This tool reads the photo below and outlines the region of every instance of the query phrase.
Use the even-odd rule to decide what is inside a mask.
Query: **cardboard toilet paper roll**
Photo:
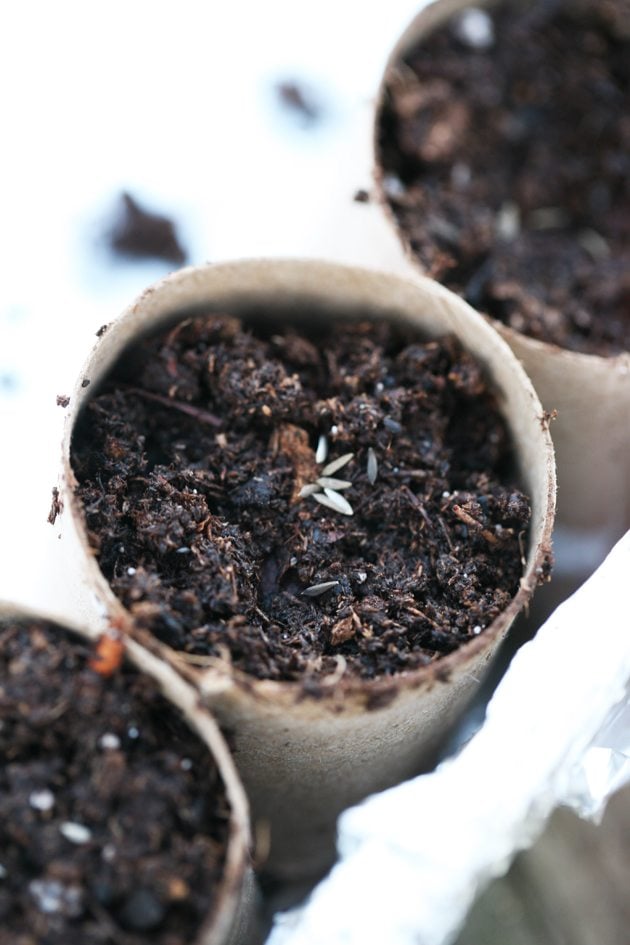
[[[256,820],[270,823],[271,839],[267,871],[286,880],[317,875],[334,856],[334,827],[339,812],[365,796],[408,777],[425,766],[442,737],[475,692],[496,649],[517,613],[529,600],[538,581],[548,572],[555,489],[553,450],[541,406],[526,373],[497,333],[460,298],[424,277],[405,279],[386,273],[318,261],[282,260],[249,260],[182,270],[149,289],[106,331],[93,350],[71,398],[64,441],[61,492],[64,510],[60,518],[62,543],[77,575],[73,610],[95,629],[112,617],[192,681],[229,735]],[[313,696],[299,683],[256,679],[234,669],[229,662],[218,659],[203,671],[138,628],[108,585],[89,546],[70,459],[73,431],[83,406],[135,339],[193,315],[220,312],[263,319],[266,313],[291,312],[297,323],[304,309],[339,321],[360,313],[367,318],[390,318],[410,324],[429,339],[451,333],[481,365],[509,430],[522,487],[531,498],[532,516],[521,586],[510,604],[482,634],[434,663],[406,673],[370,680],[342,678]]]
[[[559,567],[582,577],[594,567],[630,525],[630,441],[628,422],[630,411],[630,355],[624,352],[611,357],[566,350],[553,344],[538,340],[495,320],[494,325],[523,364],[546,410],[558,412],[551,431],[555,449],[558,474],[558,501],[557,514],[558,538],[562,540],[558,553]],[[423,41],[446,24],[457,22],[456,30],[461,28],[461,15],[466,12],[477,18],[470,28],[483,29],[483,22],[479,18],[503,5],[495,0],[438,0],[421,11],[402,34],[391,50],[378,95],[374,118],[374,168],[376,193],[383,213],[396,233],[405,260],[421,272],[422,264],[412,249],[410,237],[400,226],[393,212],[387,191],[391,184],[381,148],[383,117],[389,88],[412,74],[403,59],[412,50],[421,50]],[[618,8],[602,14],[617,18],[611,27],[622,39],[630,27],[630,18]],[[491,55],[499,40],[478,34],[480,55]],[[581,0],[580,4],[570,4],[572,17],[597,5]],[[522,7],[533,13],[537,4],[522,3]],[[480,135],[484,134],[482,119],[478,118]],[[575,553],[578,546],[582,548],[581,558]],[[518,57],[518,49],[514,47],[513,56]],[[419,94],[423,83],[417,82]]]
[[[196,691],[164,661],[156,657],[130,638],[124,638],[124,655],[117,652],[116,660],[125,658],[141,674],[149,678],[167,701],[174,708],[210,755],[219,777],[229,814],[222,875],[207,893],[207,911],[190,943],[196,945],[248,945],[255,940],[255,890],[250,861],[249,813],[245,794],[227,746],[209,712],[201,707]],[[42,613],[29,612],[0,600],[0,640],[7,634],[7,640],[21,629],[28,634],[34,648],[40,653],[44,645],[42,630],[53,630],[56,637],[67,642],[91,640],[94,647],[92,660],[103,667],[96,672],[108,677],[119,671],[102,645],[97,646],[97,639],[103,640],[95,626],[88,629],[80,625],[59,625],[58,618]],[[30,864],[33,872],[31,909],[51,918],[53,931],[56,913],[71,915],[73,930],[83,921],[95,921],[91,902],[84,913],[73,908],[74,899],[64,900],[64,880],[55,863],[46,862],[46,840],[38,844],[37,865]],[[31,795],[30,806],[36,810],[53,810],[54,793],[64,793],[64,802],[68,802],[75,789],[71,781],[63,786],[66,777],[63,757],[52,754],[42,735],[42,748],[35,762],[31,755],[18,753],[24,748],[24,736],[5,763],[15,770],[23,770],[22,778],[27,778],[29,771],[40,777],[47,761],[57,780],[37,796]],[[0,710],[3,725],[29,727],[36,731],[39,724],[35,716],[37,712],[51,719],[50,727],[63,725],[71,707],[48,705],[45,697],[30,715],[11,699],[11,680],[30,673],[28,665],[13,670],[6,682],[7,698]],[[89,839],[90,822],[84,824],[62,823],[60,830],[66,827],[69,845],[97,842]],[[106,858],[106,847],[110,848],[112,871],[116,873],[116,829],[107,823],[108,840],[100,854]],[[140,842],[139,860],[143,863],[142,870],[137,870],[137,883],[148,883],[147,851]],[[11,842],[7,839],[2,851],[4,869],[10,872]],[[132,712],[136,696],[126,686],[121,698],[127,699]],[[118,904],[112,916],[102,920],[114,924],[125,907]],[[68,743],[71,758],[76,751],[71,744],[77,733],[68,727]],[[75,881],[67,879],[70,896],[80,897]],[[94,746],[99,736],[99,719],[95,716]],[[159,936],[158,919],[155,927],[149,923],[150,935]],[[117,749],[121,746],[117,735],[109,734],[116,743],[106,748]],[[196,905],[204,896],[204,889],[195,889]],[[139,903],[137,908],[157,908],[152,897],[150,904]],[[184,881],[179,894],[185,898],[189,894]],[[152,922],[143,915],[136,928],[141,931],[143,921]],[[20,893],[20,903],[29,902],[28,895]],[[103,916],[107,917],[107,907],[99,906]],[[49,829],[44,816],[41,831]],[[172,751],[177,752],[179,743],[173,742]],[[216,779],[210,790],[217,792]],[[109,788],[103,782],[104,797]],[[113,665],[103,665],[106,657]],[[85,889],[91,888],[86,877]],[[152,724],[160,724],[157,717]]]

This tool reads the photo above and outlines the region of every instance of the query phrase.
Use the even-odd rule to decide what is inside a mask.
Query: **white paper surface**
[[[630,536],[628,532],[586,584],[554,612],[533,640],[519,651],[489,705],[485,724],[457,758],[447,761],[434,772],[383,793],[346,812],[340,819],[339,838],[341,861],[313,894],[304,909],[278,918],[268,945],[381,945],[444,945],[453,939],[476,895],[492,878],[505,872],[517,851],[532,844],[555,806],[568,802],[579,811],[597,814],[611,792],[630,777],[628,742],[629,723],[630,639],[626,589],[630,567]]]

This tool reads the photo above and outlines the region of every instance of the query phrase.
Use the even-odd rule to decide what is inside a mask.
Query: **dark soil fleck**
[[[7,622],[0,626],[0,745],[3,762],[0,771],[0,944],[10,945],[189,945],[212,906],[213,893],[221,876],[228,826],[227,804],[217,773],[204,745],[191,733],[178,714],[156,690],[155,685],[127,665],[108,679],[89,669],[90,645],[70,634],[37,622]]]
[[[112,250],[119,255],[131,258],[153,258],[180,265],[186,262],[187,254],[180,244],[175,224],[171,219],[148,210],[141,206],[133,196],[128,193],[122,193],[119,200],[118,217],[108,237]]]
[[[57,406],[60,406],[64,408],[68,406],[70,402],[70,397],[66,395],[56,395],[56,402]]]
[[[486,13],[486,35],[478,36],[459,17],[435,32],[406,56],[404,68],[391,80],[380,124],[380,151],[385,189],[404,236],[427,272],[465,296],[473,305],[527,335],[578,351],[611,355],[630,348],[630,7],[627,0],[539,0],[526,4],[511,0]]]
[[[517,592],[522,571],[520,547],[530,516],[529,502],[514,483],[509,437],[478,365],[450,338],[427,342],[408,329],[371,321],[321,323],[304,313],[299,331],[282,323],[252,327],[226,315],[189,320],[129,352],[80,418],[71,450],[90,541],[113,589],[138,622],[177,649],[198,657],[227,654],[238,668],[258,677],[285,680],[317,678],[334,672],[369,678],[413,669],[448,653],[486,628]],[[301,497],[301,490],[322,475],[351,485],[338,491]],[[327,470],[332,461],[353,454],[342,468]],[[355,514],[344,514],[343,500]]]
[[[317,125],[323,117],[323,110],[320,103],[316,99],[312,91],[304,83],[293,80],[287,80],[277,83],[276,90],[279,101],[284,108],[298,117],[305,126],[311,127]]]
[[[54,526],[57,516],[61,514],[63,510],[63,502],[61,501],[58,487],[52,487],[52,496],[51,505],[47,520],[52,525]]]

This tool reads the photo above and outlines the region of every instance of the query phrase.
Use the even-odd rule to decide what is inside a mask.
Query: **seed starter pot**
[[[181,270],[146,291],[99,339],[71,396],[63,447],[61,536],[66,550],[83,579],[75,581],[73,609],[96,630],[113,618],[192,681],[229,735],[257,823],[271,827],[268,858],[258,849],[268,874],[280,879],[311,878],[329,865],[333,857],[334,824],[339,812],[368,794],[407,778],[428,764],[441,739],[475,692],[494,653],[519,610],[528,602],[536,584],[548,576],[551,557],[550,539],[555,493],[553,454],[546,420],[536,394],[518,362],[494,330],[457,296],[422,276],[406,280],[389,274],[321,262],[293,260],[250,260]],[[181,655],[140,631],[113,593],[87,543],[82,508],[75,494],[76,482],[70,461],[72,436],[82,407],[134,340],[196,314],[226,313],[264,319],[264,310],[298,321],[303,310],[343,320],[359,313],[364,317],[393,319],[415,327],[428,339],[451,333],[482,366],[511,436],[520,480],[531,500],[532,516],[523,575],[516,596],[490,626],[461,648],[413,672],[368,680],[333,677],[313,694],[300,682],[259,680],[235,670],[228,660],[213,659],[210,669],[198,669]]]
[[[0,633],[4,659],[9,660],[4,703],[0,710],[4,731],[15,731],[14,749],[6,752],[2,773],[7,801],[12,790],[17,806],[12,817],[14,832],[7,821],[1,840],[3,926],[13,928],[21,909],[32,911],[32,924],[24,924],[25,941],[32,941],[30,934],[58,940],[60,922],[71,942],[99,941],[142,942],[172,941],[165,927],[170,909],[184,908],[191,924],[191,908],[200,918],[186,940],[197,945],[239,945],[254,941],[255,895],[249,856],[250,835],[247,800],[228,749],[211,715],[200,705],[196,692],[173,669],[129,638],[122,638],[110,629],[105,635],[22,609],[0,600]],[[209,755],[215,778],[207,800],[219,791],[220,806],[225,805],[223,840],[202,838],[199,850],[224,847],[222,873],[207,891],[199,887],[199,879],[188,873],[191,888],[177,873],[168,881],[175,884],[169,906],[162,885],[170,864],[158,862],[164,848],[151,852],[151,810],[171,804],[168,766],[187,746],[202,766]],[[144,773],[140,769],[134,738],[139,746],[161,718],[165,733],[184,722],[189,732],[161,736],[164,754],[153,768],[151,752],[146,753]],[[54,687],[35,704],[29,704],[29,676],[36,672]],[[168,812],[181,834],[178,841],[195,849],[195,835],[185,826],[187,813],[170,808]],[[115,879],[119,855],[125,859],[123,869],[137,888],[121,902]],[[131,815],[136,822],[138,803],[146,812],[146,820],[119,837],[114,823]],[[96,845],[99,860],[110,864],[112,894],[106,890],[108,866],[90,876],[90,862]],[[138,730],[102,733],[110,717],[113,725],[138,718]],[[63,690],[53,688],[69,673],[77,673],[69,704]],[[95,735],[80,746],[73,741],[88,716]],[[22,644],[11,642],[17,632],[27,633],[33,663],[24,661]],[[84,823],[57,822],[65,811],[81,810]],[[88,777],[91,769],[96,795],[88,796],[77,775]],[[59,639],[63,657],[49,656],[50,634]],[[16,888],[15,871],[30,876],[27,892]],[[29,837],[33,855],[23,858],[24,830]],[[143,778],[159,794],[154,798],[143,786]],[[72,773],[78,754],[82,754],[81,768]],[[59,832],[67,841],[67,850],[57,838]],[[68,755],[59,754],[60,737]],[[107,687],[117,690],[113,704]],[[50,707],[47,698],[61,699]],[[123,783],[130,795],[119,793]],[[58,731],[67,724],[67,736]],[[172,864],[177,869],[177,851]]]
[[[523,364],[547,412],[558,411],[552,430],[559,480],[557,526],[570,547],[567,563],[575,557],[576,548],[581,548],[586,572],[630,525],[630,440],[627,425],[630,403],[630,355],[624,351],[615,354],[589,353],[584,343],[579,350],[569,350],[549,341],[529,336],[512,324],[493,322]],[[412,237],[395,215],[393,205],[405,206],[406,184],[397,177],[383,144],[392,88],[402,89],[410,114],[418,107],[427,107],[425,132],[419,132],[416,144],[426,163],[418,163],[418,174],[446,168],[461,188],[462,199],[446,208],[443,220],[437,219],[441,207],[423,210],[425,252],[432,254],[436,277],[464,295],[483,312],[484,304],[473,285],[457,286],[458,270],[443,270],[439,253],[453,254],[453,235],[462,224],[455,217],[465,208],[464,195],[486,179],[467,170],[465,156],[457,149],[458,135],[475,132],[475,141],[483,146],[489,119],[476,113],[472,125],[468,125],[461,93],[444,98],[446,82],[441,76],[417,81],[405,60],[435,33],[448,25],[461,40],[461,57],[476,58],[479,82],[487,75],[482,64],[501,40],[487,24],[502,3],[464,0],[437,0],[419,13],[399,39],[389,57],[378,96],[374,128],[376,197],[399,239],[404,254],[417,271],[426,269],[412,245]],[[532,225],[541,233],[548,227],[561,226],[567,215],[586,203],[576,185],[569,195],[575,206],[542,206],[528,215],[520,204],[522,194],[507,194],[502,206],[485,208],[497,231],[492,247],[514,238],[516,228]],[[618,235],[612,258],[606,256],[606,243],[597,232],[604,219],[591,209],[573,247],[567,242],[568,252],[601,254],[598,265],[614,265],[628,258],[630,240]],[[629,44],[630,17],[621,4],[596,4],[602,17],[606,15],[619,43]],[[536,289],[509,275],[503,281],[518,301],[514,311],[519,318],[519,304],[535,305]],[[516,121],[533,116],[537,108],[544,110],[550,103],[531,100],[505,123],[505,134],[517,134]],[[553,137],[546,134],[537,143],[535,126],[528,132],[529,160],[536,162],[538,151],[553,147]],[[475,80],[468,75],[463,86],[456,56],[452,55],[449,78],[459,90]],[[603,104],[584,114],[583,121],[605,125],[606,111]],[[511,4],[533,16],[536,8],[557,9],[562,5],[540,2]],[[583,0],[571,5],[570,15],[577,19],[595,5]],[[586,304],[584,318],[597,320],[597,303]],[[604,277],[595,273],[586,287],[593,296],[593,281],[604,284]],[[628,217],[619,202],[606,212]],[[569,300],[573,309],[582,302],[582,292]],[[519,44],[514,41],[511,58],[518,60]],[[494,176],[491,150],[485,165]],[[559,166],[565,166],[568,158],[558,155]],[[555,176],[547,172],[545,186]],[[564,561],[559,548],[559,566]],[[622,223],[615,232],[624,233]],[[435,200],[432,188],[428,199]]]

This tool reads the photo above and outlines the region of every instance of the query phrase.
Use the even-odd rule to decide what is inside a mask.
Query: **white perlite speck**
[[[367,453],[367,477],[370,484],[374,485],[376,481],[378,472],[378,463],[375,451],[370,447]]]
[[[29,883],[28,889],[39,911],[48,914],[60,913],[69,917],[78,917],[83,912],[82,891],[80,887],[73,885],[65,885],[59,881],[55,880],[36,879]]]
[[[60,833],[70,842],[77,845],[82,845],[88,843],[92,836],[91,831],[85,826],[79,823],[73,822],[64,822],[59,827]]]
[[[472,7],[461,14],[455,22],[455,31],[459,39],[471,48],[482,50],[490,48],[493,44],[495,36],[493,22],[488,13],[476,7]]]
[[[103,734],[100,738],[98,743],[100,748],[107,750],[116,750],[120,748],[121,743],[119,738],[116,734],[107,732]]]
[[[29,796],[29,805],[34,809],[43,812],[51,811],[55,803],[55,798],[52,792],[48,789],[40,789],[32,792]]]

